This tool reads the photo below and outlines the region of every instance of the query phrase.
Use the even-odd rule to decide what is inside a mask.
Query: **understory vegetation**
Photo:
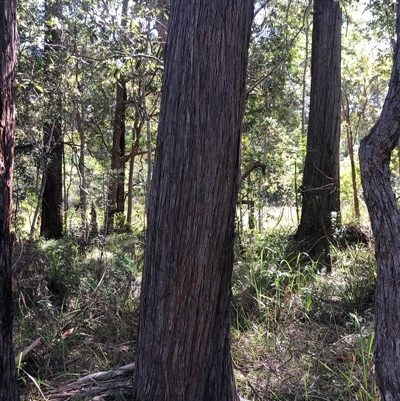
[[[375,282],[375,267],[372,249],[367,246],[354,243],[342,244],[331,244],[334,267],[331,274],[326,273],[317,262],[301,263],[301,254],[294,260],[282,260],[289,237],[287,232],[267,232],[259,236],[249,235],[249,245],[244,255],[239,258],[235,268],[234,289],[234,306],[232,340],[237,382],[244,398],[252,400],[377,400],[378,396],[372,373],[373,343],[373,297]]]
[[[301,254],[291,259],[285,258],[294,227],[281,226],[262,231],[244,230],[236,246],[232,307],[232,354],[237,385],[241,396],[248,400],[379,400],[373,377],[373,298],[375,283],[375,268],[373,248],[367,228],[357,227],[369,241],[368,245],[339,232],[331,244],[333,269],[330,275],[318,261],[309,261]],[[72,237],[55,240],[19,241],[14,248],[14,291],[15,313],[14,339],[22,400],[128,400],[132,382],[141,272],[143,264],[144,232],[138,231],[95,237],[85,246]],[[108,372],[108,375],[79,383],[79,378],[98,372]],[[121,367],[129,367],[115,376],[111,372]]]

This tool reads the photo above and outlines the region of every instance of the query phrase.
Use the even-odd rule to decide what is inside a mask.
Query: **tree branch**
[[[17,354],[17,355],[15,358],[15,363],[17,366],[22,362],[25,360],[28,355],[36,346],[40,344],[41,340],[41,338],[39,337],[31,344],[21,352]]]
[[[251,166],[247,168],[247,169],[241,176],[239,180],[239,186],[241,186],[241,185],[246,178],[251,174],[251,172],[258,168],[261,168],[264,176],[266,171],[266,164],[259,161],[255,161]]]

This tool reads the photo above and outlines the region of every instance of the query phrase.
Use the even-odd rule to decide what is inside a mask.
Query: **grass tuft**
[[[337,241],[331,244],[333,270],[331,274],[325,274],[316,261],[304,264],[300,254],[291,256],[291,260],[282,260],[288,241],[288,232],[276,232],[259,235],[248,233],[246,252],[238,255],[234,271],[232,349],[237,381],[243,397],[250,400],[379,400],[379,394],[372,375],[373,360],[373,300],[376,276],[373,251],[362,242],[351,241],[344,246]]]

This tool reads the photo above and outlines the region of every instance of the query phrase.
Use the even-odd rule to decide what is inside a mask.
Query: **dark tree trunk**
[[[231,284],[233,261],[234,223],[239,175],[239,151],[240,133],[244,104],[247,57],[253,6],[252,0],[224,0],[216,1],[176,0],[171,2],[171,7],[165,59],[165,67],[158,140],[150,200],[146,244],[146,255],[142,283],[135,384],[137,401],[223,401],[238,400],[231,361],[229,339]]]
[[[125,163],[130,158],[125,157],[125,110],[127,97],[126,84],[124,80],[118,80],[116,87],[116,106],[114,118],[113,133],[113,142],[111,152],[111,166],[110,179],[108,189],[108,198],[106,219],[107,233],[111,233],[114,228],[114,221],[115,213],[124,212],[124,175]]]
[[[15,93],[16,49],[16,0],[1,0],[0,5],[0,44],[1,48],[0,57],[0,70],[1,74],[0,89],[0,401],[15,401],[19,399],[17,385],[17,379],[12,342],[13,309],[12,304],[12,277],[11,264],[12,238],[10,231],[12,214],[12,188],[15,118]]]
[[[400,137],[400,54],[399,50],[400,32],[400,8],[398,0],[397,5],[397,42],[393,68],[387,96],[380,117],[371,130],[368,136],[361,141],[360,152],[361,175],[365,199],[371,220],[372,229],[375,239],[375,250],[377,266],[377,285],[375,297],[375,370],[378,385],[384,401],[394,401],[399,399],[400,389],[400,243],[400,214],[390,180],[390,160],[392,151],[396,146]]]
[[[46,123],[44,129],[45,153],[46,162],[45,163],[45,187],[42,199],[42,207],[41,220],[40,235],[47,239],[56,238],[60,238],[63,236],[62,217],[62,165],[63,149],[61,129],[61,121],[54,121],[54,124]]]
[[[45,3],[45,18],[46,24],[44,56],[47,70],[46,72],[49,85],[47,89],[47,108],[43,131],[44,153],[45,160],[44,181],[45,186],[42,198],[42,206],[40,235],[47,239],[54,238],[59,238],[63,236],[62,213],[62,172],[63,144],[61,116],[62,108],[61,94],[59,86],[60,82],[59,77],[61,71],[55,71],[51,68],[52,60],[52,53],[60,51],[61,39],[58,30],[50,23],[52,17],[59,17],[61,13],[61,4],[58,0],[54,2],[49,0]]]
[[[106,221],[107,233],[111,233],[114,229],[115,214],[120,213],[124,211],[125,196],[124,191],[125,169],[125,164],[130,158],[125,156],[125,113],[127,97],[126,81],[124,77],[116,81],[116,102],[113,126],[113,140],[111,152],[111,167],[110,178],[108,188],[108,198],[106,216]],[[123,0],[122,6],[121,25],[126,28],[128,20],[128,0]]]
[[[87,217],[87,207],[88,209],[87,200],[86,180],[85,163],[85,149],[86,145],[83,115],[84,111],[82,106],[82,112],[78,110],[79,105],[77,105],[75,114],[76,118],[77,128],[79,135],[80,141],[79,152],[79,156],[77,166],[77,170],[79,177],[80,181],[79,186],[79,194],[80,198],[79,202],[79,206],[81,213],[82,236],[85,243],[87,243],[89,235],[89,229]]]
[[[321,229],[319,221],[321,219],[327,232],[331,231],[333,214],[339,214],[339,152],[340,130],[340,99],[341,61],[341,12],[338,0],[314,0],[312,44],[310,107],[307,142],[307,150],[303,175],[303,181],[300,189],[302,193],[302,210],[300,223],[296,236],[298,240],[310,237],[318,240],[318,234]]]
[[[131,156],[129,160],[129,172],[127,194],[127,210],[126,225],[128,230],[131,230],[132,221],[133,205],[133,185],[134,164],[136,155],[140,152],[139,142],[142,135],[142,130],[144,122],[140,116],[138,112],[136,112],[135,121],[134,126],[132,132],[132,137]]]

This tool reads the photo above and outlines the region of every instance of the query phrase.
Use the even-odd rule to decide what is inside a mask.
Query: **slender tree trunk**
[[[132,227],[132,223],[133,203],[133,186],[134,166],[135,156],[132,154],[130,159],[129,162],[128,183],[127,194],[127,209],[126,224],[127,230],[131,231]]]
[[[152,161],[153,163],[152,154],[152,147],[151,138],[150,121],[147,109],[146,100],[146,69],[147,61],[145,57],[142,62],[142,68],[140,80],[140,88],[142,108],[143,124],[145,121],[146,127],[146,133],[147,155],[147,170],[146,185],[145,204],[145,208],[146,214],[148,214],[150,194],[151,181],[152,177]],[[145,47],[145,54],[147,54],[149,45],[151,24],[149,19],[147,22],[147,31]]]
[[[82,234],[84,242],[88,241],[89,233],[89,229],[87,217],[87,211],[88,207],[87,202],[87,197],[88,193],[86,189],[85,159],[85,148],[86,146],[84,129],[83,122],[83,115],[84,111],[82,106],[82,113],[78,109],[79,105],[76,105],[77,109],[75,115],[76,113],[77,130],[78,130],[80,142],[79,147],[79,156],[77,166],[77,170],[79,177],[79,193],[80,199],[79,204],[81,216]]]
[[[350,116],[350,111],[347,97],[342,90],[342,109],[346,125],[346,132],[348,148],[349,156],[350,160],[351,174],[353,195],[354,215],[356,219],[360,219],[360,213],[359,204],[357,183],[356,176],[356,166],[354,154],[354,138]]]
[[[97,213],[94,203],[93,202],[91,206],[91,210],[90,215],[91,215],[90,228],[90,235],[92,236],[96,236],[98,233]]]
[[[168,0],[157,0],[158,15],[157,16],[156,20],[158,37],[160,41],[162,48],[164,49],[166,42],[167,39],[168,21],[166,17],[166,9],[168,4]]]
[[[42,208],[40,234],[45,238],[59,238],[63,236],[62,201],[62,171],[63,149],[62,124],[61,116],[62,108],[61,92],[59,87],[60,79],[59,77],[60,71],[55,72],[51,69],[52,59],[52,55],[60,50],[61,40],[60,35],[57,28],[52,23],[50,19],[61,16],[61,2],[58,0],[55,1],[47,0],[45,4],[45,23],[46,27],[45,38],[45,60],[47,68],[46,74],[50,85],[48,91],[47,108],[43,131],[43,137],[45,164],[45,186],[42,198]]]
[[[393,149],[397,146],[400,136],[400,54],[399,50],[400,36],[400,6],[397,0],[397,42],[388,94],[385,100],[380,117],[367,136],[361,141],[360,152],[361,176],[365,199],[371,220],[372,229],[375,239],[375,251],[377,266],[377,285],[375,297],[375,369],[377,381],[383,401],[395,401],[399,399],[400,389],[400,243],[400,213],[390,179],[390,160]]]
[[[79,136],[79,154],[76,166],[79,179],[79,205],[81,217],[82,236],[84,243],[87,243],[90,231],[88,221],[88,203],[87,199],[88,193],[86,187],[85,155],[86,151],[86,143],[84,123],[85,117],[85,107],[82,101],[82,85],[79,78],[80,71],[79,68],[78,57],[75,64],[75,75],[76,87],[79,93],[78,99],[74,102],[75,108],[75,118],[77,129]]]
[[[111,233],[114,228],[115,214],[123,212],[125,200],[124,192],[125,170],[125,164],[129,158],[124,158],[125,154],[125,113],[127,97],[126,80],[124,77],[117,80],[116,87],[116,102],[113,126],[113,140],[111,152],[111,169],[110,180],[108,186],[108,197],[105,227],[107,227],[107,233]],[[121,26],[126,28],[127,24],[128,6],[128,0],[123,0],[122,5]]]
[[[106,220],[107,233],[111,233],[114,228],[114,220],[115,214],[124,211],[124,172],[125,160],[122,160],[125,153],[125,111],[127,96],[125,80],[121,79],[117,81],[116,90],[116,105],[113,128],[113,141],[111,153],[111,167],[110,178],[108,186],[108,196]]]
[[[17,379],[12,340],[13,313],[11,257],[13,241],[11,233],[12,205],[12,190],[15,122],[15,84],[16,62],[16,10],[17,6],[15,0],[1,0],[0,5],[0,71],[1,75],[0,88],[0,401],[15,401],[19,399],[17,385]]]
[[[40,165],[37,169],[37,174],[36,191],[34,191],[38,194],[38,198],[33,216],[31,223],[30,232],[29,236],[31,240],[33,239],[35,232],[36,228],[36,224],[39,214],[41,207],[42,200],[45,188],[45,183],[46,177],[43,173],[41,179],[40,176],[41,167]],[[40,188],[39,185],[39,181],[40,183]],[[44,168],[43,166],[43,170],[44,172]]]
[[[244,107],[247,56],[253,5],[252,0],[222,0],[216,1],[176,0],[171,2],[169,29],[166,48],[164,78],[158,139],[150,199],[146,243],[146,254],[142,282],[135,384],[137,401],[238,401],[233,374],[229,338],[231,286],[233,263],[234,224],[239,174],[239,149],[241,125]]]
[[[128,190],[127,199],[128,197],[127,206],[127,216],[126,221],[128,229],[131,229],[132,223],[133,201],[133,181],[134,167],[135,157],[139,152],[139,142],[141,137],[143,125],[143,121],[141,117],[137,111],[132,136],[132,141],[131,156],[129,162],[129,169]]]
[[[341,12],[339,4],[336,0],[314,0],[312,46],[310,108],[307,141],[307,151],[301,188],[302,194],[302,210],[300,224],[296,236],[299,240],[306,237],[315,237],[320,229],[319,219],[322,218],[326,230],[330,231],[332,224],[333,213],[339,213],[339,152],[340,130],[340,93],[341,33]],[[318,216],[319,208],[323,216]]]
[[[400,176],[400,142],[397,146],[397,151],[398,159],[397,163],[398,161],[398,173]]]
[[[40,235],[47,239],[54,238],[61,238],[63,234],[62,219],[62,165],[63,147],[61,135],[61,121],[54,124],[46,123],[44,130],[46,159],[44,173],[46,176],[45,181],[45,186],[42,198],[42,207]]]

